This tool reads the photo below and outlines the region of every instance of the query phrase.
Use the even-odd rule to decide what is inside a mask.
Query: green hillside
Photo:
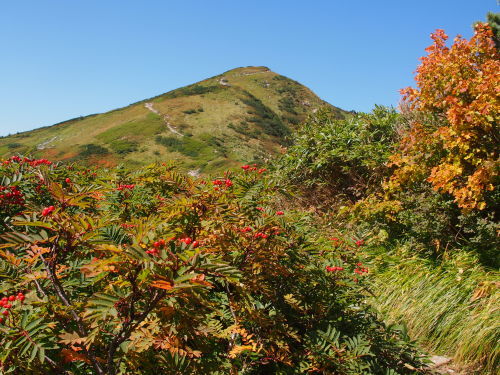
[[[307,114],[324,105],[330,105],[318,98],[311,90],[295,81],[273,72],[265,67],[247,67],[234,69],[222,74],[110,112],[72,119],[55,125],[13,135],[0,139],[0,156],[7,156],[18,153],[65,161],[83,161],[90,164],[115,165],[123,162],[131,166],[137,166],[157,160],[170,160],[193,173],[214,171],[233,166],[241,162],[266,160],[270,156],[279,152],[281,146],[286,145],[288,136],[297,124],[304,120]],[[332,107],[341,117],[345,111]]]

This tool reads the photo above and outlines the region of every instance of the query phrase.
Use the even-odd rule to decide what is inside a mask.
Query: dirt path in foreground
[[[434,374],[438,374],[445,375],[468,375],[477,373],[478,368],[466,368],[455,365],[452,358],[436,355],[434,355],[429,358],[431,361],[430,367]]]

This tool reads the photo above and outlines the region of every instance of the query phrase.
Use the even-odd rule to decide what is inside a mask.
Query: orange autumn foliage
[[[500,69],[500,55],[495,47],[490,27],[486,24],[476,24],[474,36],[468,41],[457,35],[451,48],[446,46],[447,35],[439,29],[431,35],[434,43],[426,49],[428,55],[421,58],[421,63],[416,72],[416,88],[409,87],[401,90],[404,105],[408,106],[413,113],[419,114],[404,132],[399,151],[392,155],[391,160],[396,169],[387,186],[388,191],[394,191],[409,183],[426,179],[438,191],[451,194],[460,208],[466,211],[474,209],[483,210],[486,206],[485,193],[495,189],[499,169],[498,148],[499,137],[497,125],[499,118]]]

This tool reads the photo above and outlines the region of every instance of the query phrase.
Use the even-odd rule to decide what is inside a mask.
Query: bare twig
[[[48,276],[57,295],[64,305],[71,308],[70,313],[76,323],[78,328],[78,332],[81,337],[86,337],[87,333],[81,318],[74,310],[67,295],[56,274],[56,261],[49,261],[44,258],[42,254],[39,254],[46,268]],[[103,375],[104,372],[95,355],[92,350],[88,350],[84,348],[91,361],[92,365],[94,369],[98,375]],[[53,254],[55,251],[55,247],[52,250]]]
[[[116,374],[116,368],[113,360],[117,349],[120,345],[130,337],[130,335],[149,314],[156,306],[161,299],[165,296],[166,292],[164,291],[157,291],[150,300],[145,310],[137,316],[135,314],[135,308],[131,308],[138,300],[139,294],[137,293],[135,298],[133,293],[129,318],[123,325],[119,333],[116,334],[113,340],[108,346],[107,365],[107,373],[110,375]]]

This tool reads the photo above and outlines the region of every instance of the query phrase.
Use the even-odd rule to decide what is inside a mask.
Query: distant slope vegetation
[[[91,164],[112,165],[124,163],[134,167],[158,160],[171,160],[183,168],[202,172],[211,172],[230,167],[242,162],[264,160],[279,151],[281,145],[285,145],[289,134],[312,110],[325,105],[330,106],[341,118],[345,112],[321,100],[309,89],[295,81],[273,72],[265,67],[247,67],[234,69],[222,74],[110,112],[77,118],[51,126],[9,136],[0,139],[0,155],[5,157],[14,154],[28,154],[53,160],[80,161]]]

